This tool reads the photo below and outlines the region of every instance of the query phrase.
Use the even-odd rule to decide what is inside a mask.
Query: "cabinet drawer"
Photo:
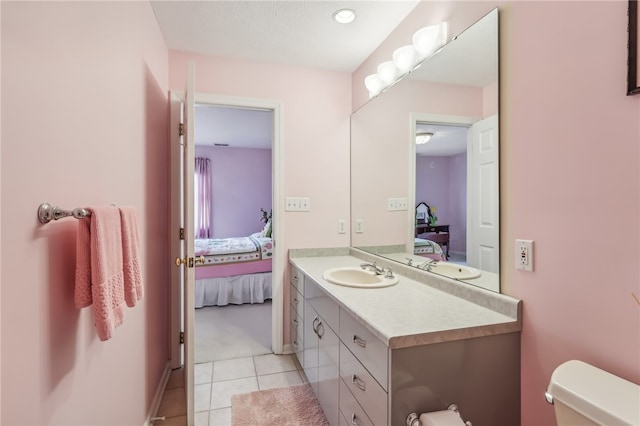
[[[296,266],[290,265],[290,282],[291,286],[295,288],[301,295],[304,295],[304,275]]]
[[[340,320],[340,339],[380,384],[385,391],[388,390],[388,350],[387,346],[362,325],[353,318],[350,314],[341,309]]]
[[[304,367],[303,356],[303,350],[304,346],[302,338],[303,334],[300,327],[303,323],[296,324],[292,321],[290,325],[290,340],[295,354],[301,366]]]
[[[346,424],[350,425],[365,426],[374,426],[374,425],[365,413],[364,409],[359,404],[353,396],[348,388],[342,380],[340,380],[340,389],[339,393],[340,397],[340,402],[339,404],[341,416],[346,420]],[[386,422],[382,424],[386,424]]]
[[[298,316],[302,318],[304,317],[304,300],[301,294],[295,291],[292,286],[290,294],[290,304],[293,310],[295,311],[296,315],[291,312],[291,318]]]
[[[291,319],[291,326],[296,332],[297,338],[300,342],[301,341],[303,340],[304,332],[304,324],[303,317],[299,314],[296,316],[292,316]],[[293,341],[293,336],[292,338],[292,343]]]
[[[340,351],[340,371],[341,379],[348,388],[375,425],[383,425],[387,423],[387,394],[385,391],[373,377],[347,348],[344,344],[341,344]]]

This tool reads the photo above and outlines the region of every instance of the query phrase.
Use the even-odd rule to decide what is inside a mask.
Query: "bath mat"
[[[233,395],[231,400],[232,426],[243,426],[247,425],[258,426],[298,426],[302,425],[309,426],[328,426],[328,422],[315,396],[312,387],[308,384],[266,390],[242,394]]]

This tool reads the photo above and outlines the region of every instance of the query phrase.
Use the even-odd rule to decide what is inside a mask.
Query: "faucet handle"
[[[394,278],[394,277],[391,266],[386,268],[384,268],[385,274],[384,278]]]

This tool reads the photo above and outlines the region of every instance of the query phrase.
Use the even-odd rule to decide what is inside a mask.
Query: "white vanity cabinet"
[[[501,295],[481,294],[475,303],[405,278],[401,283],[388,289],[352,289],[331,284],[322,279],[322,272],[334,265],[351,265],[359,260],[348,257],[332,257],[327,260],[320,258],[299,258],[292,262],[292,270],[297,267],[297,283],[304,282],[302,307],[295,310],[298,317],[303,310],[303,335],[302,362],[305,373],[331,425],[383,426],[404,424],[408,414],[443,410],[454,402],[466,419],[476,426],[514,425],[520,422],[520,302]],[[486,297],[490,301],[484,302],[480,297]],[[489,309],[482,304],[498,308]],[[292,294],[298,289],[291,287]]]
[[[304,367],[303,355],[304,341],[304,274],[299,271],[299,269],[292,265],[290,269],[290,341],[296,356],[302,367]]]
[[[313,281],[305,278],[304,299],[304,329],[303,368],[306,375],[330,424],[336,426],[339,422],[339,339],[337,334],[339,310],[338,305],[326,296]]]

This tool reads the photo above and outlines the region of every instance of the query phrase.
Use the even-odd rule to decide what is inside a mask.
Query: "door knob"
[[[175,263],[177,267],[180,267],[180,265],[184,264],[191,268],[195,266],[193,265],[199,263],[204,264],[205,260],[204,256],[197,256],[199,257],[191,258],[179,258],[181,257],[176,258]]]

